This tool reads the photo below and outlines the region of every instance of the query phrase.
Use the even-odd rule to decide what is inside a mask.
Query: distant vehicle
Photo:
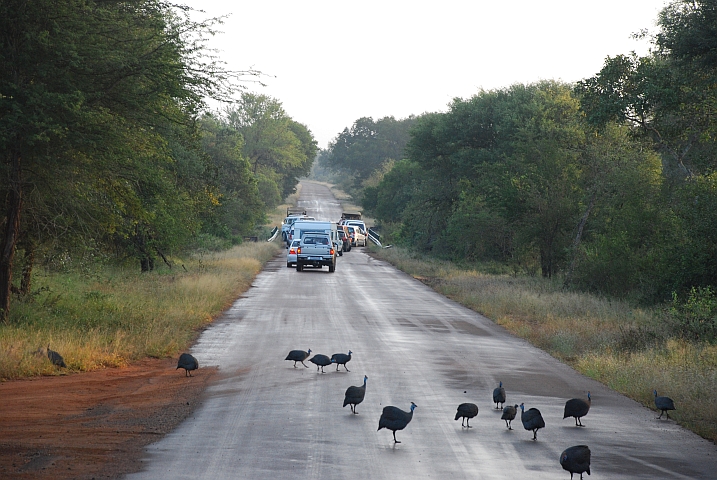
[[[296,265],[297,256],[297,252],[299,244],[299,240],[293,240],[287,251],[287,269]]]
[[[343,250],[347,252],[351,250],[351,241],[346,230],[344,230],[342,226],[338,230],[338,234],[339,238],[342,242],[342,246]]]
[[[337,252],[332,243],[330,234],[324,233],[307,233],[301,237],[297,251],[296,270],[300,273],[307,265],[319,268],[327,265],[330,273],[334,273],[336,266],[336,256]]]
[[[362,216],[361,212],[343,212],[341,218],[341,220],[361,220]]]
[[[334,222],[309,220],[301,218],[295,221],[291,229],[289,236],[289,240],[301,239],[306,233],[325,233],[330,235],[335,249],[338,249],[339,242],[337,230],[337,226]]]
[[[286,216],[303,216],[307,215],[307,212],[305,208],[299,207],[288,207]]]
[[[359,226],[355,225],[345,225],[346,229],[348,230],[351,241],[351,246],[361,246],[366,247],[366,236],[361,230]]]
[[[282,240],[287,243],[287,248],[289,243],[289,237],[291,229],[295,221],[299,219],[308,220],[314,220],[316,218],[305,215],[290,215],[285,218],[282,225]]]

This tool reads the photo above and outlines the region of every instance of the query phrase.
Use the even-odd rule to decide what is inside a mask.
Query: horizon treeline
[[[71,263],[88,265],[105,261],[128,261],[143,271],[153,270],[157,261],[171,265],[171,257],[201,247],[232,245],[254,232],[273,208],[294,190],[299,178],[309,173],[318,149],[309,129],[291,118],[276,99],[246,91],[246,82],[258,82],[262,74],[256,71],[228,72],[205,43],[222,19],[192,20],[192,9],[158,0],[101,1],[97,0],[36,1],[0,0],[0,171],[3,211],[0,220],[0,320],[8,321],[12,295],[22,298],[32,294],[31,281],[34,265],[57,269]],[[208,113],[207,98],[225,102],[223,111]]]
[[[455,98],[445,113],[431,113],[403,120],[364,118],[338,136],[320,156],[320,164],[329,171],[353,179],[353,195],[380,226],[387,241],[410,246],[423,253],[451,260],[505,265],[508,270],[558,279],[567,287],[653,304],[688,297],[703,305],[717,305],[714,294],[717,283],[717,155],[715,111],[717,97],[717,0],[674,1],[661,10],[651,52],[643,58],[631,53],[607,58],[600,73],[574,84],[546,81],[480,92],[468,99]],[[380,126],[388,121],[410,127],[407,136],[394,134]],[[398,153],[383,147],[403,142],[404,148]],[[375,127],[370,135],[364,134],[366,124]],[[348,137],[358,147],[346,149]],[[360,169],[371,164],[369,174]]]

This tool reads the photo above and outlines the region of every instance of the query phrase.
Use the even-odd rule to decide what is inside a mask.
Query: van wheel
[[[344,255],[343,254],[343,251],[339,251],[338,254],[340,256]]]
[[[334,273],[335,269],[335,266],[333,265],[329,265],[329,273]]]
[[[298,263],[297,262],[296,267],[297,272],[301,272],[303,269],[303,265],[302,265]]]

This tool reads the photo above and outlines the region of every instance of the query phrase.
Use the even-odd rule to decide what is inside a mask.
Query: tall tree
[[[52,1],[0,0],[0,144],[4,207],[0,243],[0,320],[8,319],[15,255],[19,240],[31,247],[48,228],[86,233],[74,236],[89,243],[104,238],[138,238],[140,244],[154,235],[152,225],[168,211],[159,191],[170,192],[173,172],[166,140],[160,131],[168,124],[187,124],[202,105],[202,97],[226,91],[221,69],[201,59],[202,39],[192,35],[208,29],[210,24],[189,21],[187,14],[160,0],[101,1],[83,0]],[[33,213],[24,220],[24,211]]]

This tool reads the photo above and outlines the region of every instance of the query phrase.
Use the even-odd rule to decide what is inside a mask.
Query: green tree
[[[209,30],[211,23],[190,22],[186,13],[164,2],[151,0],[115,1],[70,0],[61,2],[47,1],[0,0],[0,151],[4,207],[0,243],[0,318],[7,320],[17,244],[24,245],[26,254],[42,243],[80,240],[86,245],[109,239],[144,250],[168,232],[167,227],[187,220],[192,214],[176,211],[189,204],[181,192],[171,195],[175,172],[164,132],[172,129],[169,125],[191,124],[191,118],[202,106],[202,97],[226,92],[222,71],[214,64],[201,61],[203,43],[197,33]],[[141,254],[143,268],[149,259]],[[57,233],[66,235],[48,240]]]
[[[260,195],[268,208],[278,204],[289,194],[293,192],[299,176],[306,175],[310,172],[312,163],[318,150],[316,142],[308,129],[289,117],[279,101],[267,96],[244,92],[236,106],[226,109],[223,116],[227,125],[239,132],[244,140],[243,154],[248,158],[258,182]]]

